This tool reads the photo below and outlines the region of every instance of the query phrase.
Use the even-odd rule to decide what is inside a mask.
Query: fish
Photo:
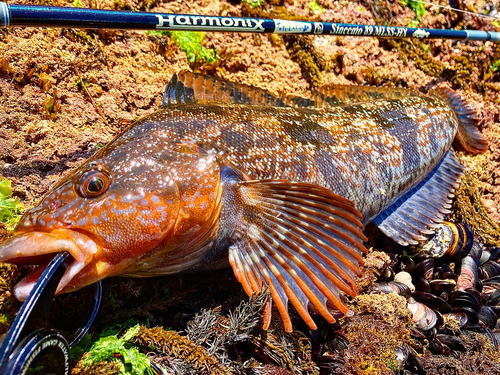
[[[270,291],[263,313],[265,330],[270,326],[273,305],[278,310],[286,331],[293,330],[289,309],[290,303],[311,329],[318,328],[311,313],[319,314],[330,323],[335,322],[335,309],[346,314],[345,295],[353,297],[358,293],[355,281],[366,253],[364,226],[372,222],[386,235],[402,245],[418,244],[449,212],[452,195],[464,170],[454,149],[474,153],[486,152],[488,144],[477,128],[478,118],[473,107],[451,89],[433,90],[426,94],[408,89],[339,85],[321,87],[306,98],[289,95],[276,96],[262,89],[182,70],[172,78],[165,89],[162,108],[132,125],[54,186],[37,205],[23,215],[11,238],[0,244],[0,261],[18,264],[39,264],[39,268],[15,285],[14,294],[20,301],[26,299],[47,263],[57,252],[68,251],[73,259],[57,288],[57,293],[68,293],[110,276],[147,277],[230,267],[248,295]]]

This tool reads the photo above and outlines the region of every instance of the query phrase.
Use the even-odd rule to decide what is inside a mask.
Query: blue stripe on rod
[[[465,40],[472,40],[500,42],[500,33],[471,30],[449,30],[349,24],[280,20],[249,18],[175,14],[168,14],[90,9],[80,8],[21,5],[7,4],[0,2],[0,27],[17,26],[87,28],[162,30],[190,30],[195,31],[248,32],[288,34],[320,34],[346,36],[369,36],[391,38],[405,38],[409,37],[423,39],[435,38]]]

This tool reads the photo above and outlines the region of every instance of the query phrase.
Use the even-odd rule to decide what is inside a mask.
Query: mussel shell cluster
[[[485,248],[478,242],[465,224],[445,222],[437,228],[436,234],[428,242],[416,249],[414,256],[406,257],[399,255],[394,277],[379,283],[373,288],[373,292],[384,293],[394,292],[408,298],[408,307],[412,314],[415,325],[421,337],[429,343],[430,350],[438,354],[463,348],[460,337],[461,330],[467,329],[483,333],[488,336],[497,348],[500,338],[493,332],[500,317],[500,265],[498,261],[500,254],[500,247]]]

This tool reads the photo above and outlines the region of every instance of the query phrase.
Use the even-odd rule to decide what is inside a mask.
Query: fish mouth
[[[60,281],[57,288],[56,295],[67,290],[64,289],[74,290],[85,285],[74,285],[70,284],[73,278],[88,265],[92,262],[99,249],[97,244],[85,234],[69,229],[60,229],[49,232],[42,232],[36,231],[19,234],[0,244],[0,262],[19,264],[38,264],[39,266],[35,271],[21,280],[14,288],[14,295],[18,300],[22,301],[26,300],[38,279],[50,261],[56,253],[67,251],[71,254],[73,260]]]

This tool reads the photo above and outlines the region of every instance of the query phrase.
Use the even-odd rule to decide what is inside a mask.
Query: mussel
[[[481,265],[478,269],[478,274],[480,279],[487,279],[495,276],[499,276],[500,274],[500,264],[495,261],[491,260],[488,260],[488,261]]]
[[[416,292],[411,294],[415,301],[425,304],[428,307],[438,311],[444,314],[449,313],[453,311],[453,309],[448,302],[441,298],[433,294],[424,292]]]
[[[427,243],[420,247],[420,251],[435,258],[439,258],[443,260],[449,260],[454,261],[462,259],[469,254],[473,243],[473,235],[472,233],[466,224],[459,223],[455,223],[444,221],[443,223],[439,224],[435,230],[435,233]]]
[[[481,306],[478,316],[479,317],[479,321],[485,325],[487,327],[493,330],[495,327],[497,323],[497,317],[495,312],[491,307],[487,306]]]
[[[435,327],[438,321],[438,317],[434,311],[425,305],[421,303],[416,301],[411,297],[408,301],[408,308],[412,314],[412,320],[415,324],[416,328],[425,331],[429,330]]]
[[[372,288],[372,292],[388,294],[393,292],[406,298],[409,298],[411,294],[411,290],[410,289],[406,284],[396,281],[390,281],[392,282],[382,283],[378,283]]]
[[[478,258],[470,253],[469,255],[462,259],[459,269],[457,272],[458,274],[457,287],[456,285],[457,290],[463,290],[477,287],[478,277]]]

